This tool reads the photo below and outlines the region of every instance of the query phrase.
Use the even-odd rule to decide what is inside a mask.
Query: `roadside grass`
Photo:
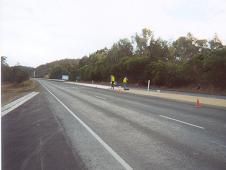
[[[25,95],[30,92],[34,91],[38,91],[38,87],[39,87],[38,83],[33,80],[28,80],[18,84],[10,83],[2,83],[1,86],[1,105],[3,106]]]

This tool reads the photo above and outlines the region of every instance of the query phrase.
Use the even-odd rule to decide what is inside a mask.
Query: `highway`
[[[111,90],[100,89],[52,81],[38,79],[40,86],[40,93],[29,101],[2,118],[3,141],[3,152],[9,157],[3,155],[3,165],[5,165],[5,169],[31,169],[32,165],[37,164],[36,169],[112,169],[159,170],[172,169],[179,170],[183,169],[190,170],[224,170],[226,167],[226,108],[221,107],[205,106],[198,108],[194,107],[194,104],[162,99],[155,97],[137,95],[121,93]],[[26,153],[15,155],[13,151],[6,149],[9,147],[15,147],[15,136],[20,137],[22,132],[28,143],[32,143],[36,146],[35,152],[29,144],[30,148]],[[12,134],[13,129],[8,126],[15,121],[21,124],[17,129],[22,131]],[[30,112],[25,116],[27,120],[23,120],[22,112]],[[37,124],[41,126],[39,132],[33,127]],[[34,128],[25,128],[25,124]],[[33,138],[37,134],[42,137]],[[16,148],[19,153],[22,149]],[[28,124],[33,121],[33,125]],[[9,158],[10,154],[14,156]]]

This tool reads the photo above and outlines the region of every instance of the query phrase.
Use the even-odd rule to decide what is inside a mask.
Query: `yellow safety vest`
[[[127,83],[128,80],[126,76],[123,80],[123,83]]]
[[[112,74],[111,79],[111,81],[115,81],[115,78]]]

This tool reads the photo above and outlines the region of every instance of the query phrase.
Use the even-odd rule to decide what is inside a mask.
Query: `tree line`
[[[22,66],[19,65],[10,67],[7,63],[6,59],[8,58],[4,56],[1,56],[1,82],[3,82],[20,83],[24,81],[29,79],[32,75],[34,68],[30,67]]]
[[[201,39],[196,38],[190,32],[185,36],[180,37],[174,41],[167,41],[160,38],[155,38],[153,33],[151,30],[144,28],[141,33],[137,33],[130,38],[132,39],[125,38],[120,40],[112,45],[111,49],[105,48],[101,49],[79,59],[65,59],[42,65],[36,68],[37,76],[39,77],[60,78],[62,74],[69,74],[70,80],[97,81],[104,81],[109,82],[110,73],[116,75],[116,81],[120,82],[124,76],[128,77],[130,83],[146,84],[149,79],[152,85],[158,86],[177,87],[199,84],[203,86],[211,86],[224,89],[226,88],[226,48],[216,34],[214,36],[211,40]]]

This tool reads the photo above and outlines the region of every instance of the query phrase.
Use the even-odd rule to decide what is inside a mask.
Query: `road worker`
[[[125,77],[123,79],[123,84],[124,90],[128,90],[128,85],[127,87],[128,79],[129,78]]]
[[[114,91],[115,79],[114,75],[111,75],[111,87]]]

